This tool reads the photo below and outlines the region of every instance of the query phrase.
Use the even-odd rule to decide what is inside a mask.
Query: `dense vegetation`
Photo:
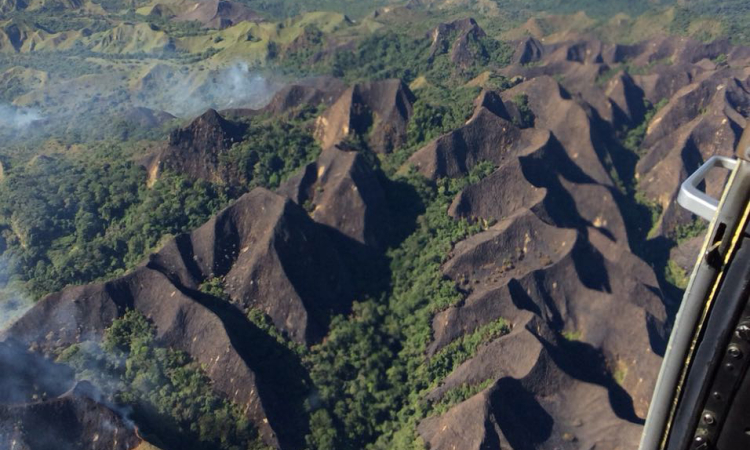
[[[148,187],[146,169],[131,161],[126,144],[106,142],[80,157],[61,155],[39,157],[6,170],[7,175],[0,185],[0,245],[6,264],[0,267],[0,285],[10,281],[19,282],[34,297],[59,290],[69,284],[81,284],[118,274],[138,263],[168,237],[197,228],[230,201],[255,186],[274,188],[285,178],[316,157],[319,151],[303,118],[292,121],[269,121],[261,119],[251,121],[247,138],[228,153],[224,162],[239,171],[245,184],[229,186],[189,179],[182,175],[166,172]]]
[[[8,261],[3,279],[12,275],[26,283],[32,295],[37,296],[58,290],[68,284],[82,284],[102,277],[111,276],[133,266],[165,236],[196,228],[229,201],[223,187],[200,181],[190,181],[181,175],[169,174],[161,178],[150,188],[146,187],[146,171],[132,162],[124,161],[92,165],[59,157],[39,157],[30,164],[12,171],[0,185],[0,219],[1,235],[7,247],[5,254]]]
[[[313,412],[311,417],[309,443],[317,449],[351,449],[362,448],[376,439],[375,448],[421,448],[420,440],[414,434],[416,422],[430,413],[432,406],[423,403],[422,393],[433,388],[459,364],[472,356],[482,341],[506,332],[507,328],[502,321],[447,347],[428,361],[424,354],[431,335],[430,320],[435,312],[459,301],[462,296],[451,281],[444,279],[440,266],[453,243],[481,230],[482,224],[453,219],[447,215],[447,208],[456,193],[468,184],[476,182],[494,168],[489,164],[480,164],[465,179],[453,179],[430,183],[415,172],[396,178],[418,194],[425,210],[418,218],[414,232],[389,253],[392,275],[391,288],[381,300],[372,299],[355,305],[350,317],[338,317],[332,322],[330,334],[324,343],[311,349],[308,359],[312,381],[319,391],[324,408]]]
[[[258,434],[239,406],[213,393],[210,380],[201,367],[182,352],[160,346],[155,340],[155,329],[138,311],[131,310],[114,322],[106,332],[101,343],[87,341],[70,347],[61,353],[59,360],[68,364],[76,370],[80,377],[94,381],[113,401],[133,408],[132,415],[139,425],[140,430],[154,442],[169,448],[204,450],[260,450],[266,448],[260,441]]]
[[[315,26],[305,28],[308,45],[295,50],[277,49],[269,56],[288,74],[330,73],[349,82],[397,77],[413,85],[416,98],[405,145],[391,155],[375,157],[360,138],[356,143],[379,173],[400,223],[387,254],[388,270],[378,282],[384,289],[364,292],[349,314],[334,317],[325,341],[308,349],[290,342],[261,311],[251,310],[248,317],[265,366],[257,370],[278,380],[278,397],[295,405],[310,449],[422,449],[414,428],[420,419],[440,412],[489,386],[489,381],[453,389],[437,404],[424,401],[424,393],[436,387],[455,367],[473,356],[482,344],[510,331],[502,318],[456,340],[429,358],[425,355],[434,313],[462,301],[463,295],[439,270],[454,243],[487,227],[486,223],[450,219],[446,211],[459,190],[489,174],[495,168],[489,163],[478,164],[466,178],[430,182],[414,172],[396,173],[410,155],[425,143],[465,122],[473,110],[472,102],[481,88],[466,83],[486,70],[508,64],[511,47],[495,37],[468,36],[471,64],[454,64],[446,44],[433,49],[432,39],[395,28],[376,31],[326,54],[326,35]],[[163,129],[147,134],[116,120],[106,131],[116,140],[89,144],[87,154],[58,154],[17,161],[2,155],[4,177],[0,178],[0,284],[15,283],[35,298],[67,286],[112,277],[134,266],[169,237],[196,228],[237,196],[256,186],[274,187],[316,156],[320,150],[309,132],[316,110],[312,108],[288,120],[248,119],[248,133],[219,162],[237,173],[238,187],[191,180],[169,171],[148,187],[146,170],[134,162],[126,142],[159,136]],[[257,433],[233,404],[211,393],[211,384],[201,367],[182,352],[160,346],[155,340],[153,327],[142,315],[131,311],[112,325],[101,343],[87,342],[68,347],[59,357],[108,391],[114,400],[133,407],[137,418],[166,449],[181,448],[208,450],[258,448]],[[609,161],[621,192],[619,198],[634,250],[655,267],[663,286],[684,287],[687,275],[667,257],[670,246],[704,232],[700,222],[678,228],[673,236],[654,242],[648,235],[661,211],[640,196],[633,172],[648,123],[664,102],[648,106],[645,118],[628,129],[614,131],[613,154],[621,153],[623,160]],[[86,58],[106,58],[82,48],[48,55],[0,56],[0,70],[17,66],[53,72],[65,79],[102,73],[102,65],[79,63]],[[736,17],[706,1],[687,2],[676,9],[672,32],[687,35],[693,22],[716,16],[737,41],[750,40],[742,25],[750,13],[743,1],[719,2],[737,13]],[[623,11],[623,2],[578,0],[574,2],[497,0],[514,20],[524,20],[531,10],[570,12],[584,9],[601,18]],[[319,8],[354,11],[353,18],[384,2],[354,4],[343,0],[290,1],[246,0],[251,7],[280,17]],[[127,17],[148,22],[176,36],[197,36],[203,32],[194,24],[177,24],[157,18],[138,18],[131,12]],[[65,143],[82,143],[99,137],[100,122],[93,121],[73,134],[66,129]],[[227,301],[220,278],[207,280],[200,288],[205,294]],[[525,96],[513,98],[525,127],[534,121]],[[59,31],[69,25],[44,14],[36,25]],[[19,83],[0,94],[0,100],[8,102],[27,91]],[[624,5],[627,12],[643,12],[650,2],[632,1]],[[622,70],[638,70],[625,64],[601,75],[601,84]],[[499,90],[509,87],[509,81],[499,75],[489,81]],[[99,2],[109,11],[117,11],[118,2]],[[97,30],[106,25],[76,17]],[[111,106],[103,102],[93,115]],[[29,21],[29,15],[18,15],[18,21]]]
[[[281,181],[296,172],[299,168],[312,161],[318,156],[320,149],[309,130],[308,124],[316,109],[308,108],[293,119],[287,120],[266,119],[262,117],[249,120],[248,128],[243,140],[231,148],[228,153],[220,155],[220,162],[228,171],[237,173],[237,178],[244,181],[243,191],[258,186],[275,189]]]
[[[673,0],[663,0],[659,2],[643,0],[544,0],[531,2],[527,0],[494,0],[490,3],[496,5],[497,9],[503,12],[502,18],[496,18],[495,22],[509,21],[513,23],[521,22],[541,12],[557,14],[572,14],[584,10],[589,16],[601,20],[606,20],[619,13],[625,13],[632,17],[670,7],[676,6],[676,16],[668,31],[677,34],[689,34],[691,24],[706,19],[718,20],[723,29],[722,34],[737,42],[750,42],[750,34],[747,30],[747,22],[750,15],[750,7],[745,0],[695,0],[687,2],[680,2]],[[290,17],[306,11],[322,10],[343,12],[353,18],[361,17],[380,6],[384,6],[391,2],[384,0],[362,4],[345,0],[310,0],[303,2],[288,0],[242,0],[253,8],[274,17]]]
[[[742,0],[721,0],[717,1],[699,0],[679,4],[675,12],[675,19],[671,25],[670,32],[677,34],[691,34],[691,25],[703,19],[714,19],[719,21],[722,27],[721,34],[725,36],[734,42],[746,44],[750,42],[750,31],[748,31],[747,23],[750,18],[750,5]],[[702,38],[701,34],[695,37]]]
[[[414,38],[407,34],[392,32],[374,34],[364,39],[353,52],[344,50],[336,52],[331,63],[331,74],[350,80],[399,78],[408,83],[421,76],[431,81],[445,81],[451,78],[459,78],[465,81],[471,79],[482,71],[504,66],[509,62],[512,50],[508,44],[487,36],[479,37],[470,32],[467,36],[467,51],[471,53],[470,63],[463,65],[451,61],[449,43],[454,43],[456,36],[455,32],[442,37],[442,41],[445,45],[434,45],[430,37]]]

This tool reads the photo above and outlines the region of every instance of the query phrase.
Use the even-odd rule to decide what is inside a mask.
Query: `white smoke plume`
[[[281,82],[272,79],[252,69],[245,62],[238,62],[222,68],[210,71],[206,75],[193,71],[187,73],[165,69],[154,73],[145,87],[141,98],[145,99],[143,106],[166,111],[178,117],[195,117],[210,108],[218,110],[233,108],[260,108],[267,104],[281,86]]]
[[[0,103],[0,145],[34,145],[47,139],[60,137],[75,142],[105,139],[118,130],[114,125],[123,120],[137,126],[141,132],[169,121],[166,112],[181,119],[191,119],[211,108],[218,110],[233,108],[261,109],[288,80],[265,69],[255,68],[242,61],[236,61],[217,68],[209,68],[199,64],[180,65],[165,61],[142,67],[114,78],[106,74],[94,74],[83,80],[69,80],[58,82],[61,78],[49,76],[52,81],[25,94],[33,99],[34,108],[20,108],[8,103]],[[153,110],[154,121],[142,107]],[[29,141],[36,137],[39,141]]]
[[[6,104],[0,104],[0,128],[5,128],[18,129],[25,128],[34,122],[42,119],[43,117],[35,110],[31,109],[19,108],[15,106]]]
[[[65,426],[79,419],[83,425],[77,432],[79,438],[96,439],[102,437],[104,441],[116,443],[119,435],[135,428],[135,423],[131,421],[132,408],[115,404],[97,384],[108,389],[107,383],[116,384],[118,380],[107,376],[104,372],[88,372],[84,378],[93,377],[92,382],[83,382],[71,367],[55,362],[47,356],[31,352],[21,343],[12,339],[0,342],[0,387],[0,407],[11,405],[17,408],[3,418],[5,426],[0,426],[0,448],[52,448],[62,450],[73,450],[78,448]],[[85,397],[102,406],[98,414],[68,416],[51,419],[43,411],[45,402],[70,396],[76,404]],[[80,352],[96,352],[85,357],[102,360],[101,351],[96,345],[80,344]],[[24,413],[28,404],[35,404],[28,414]],[[7,426],[15,420],[17,425],[11,427]]]
[[[4,256],[0,253],[0,332],[4,329],[29,309],[30,309],[33,303],[29,298],[7,281],[10,274],[7,273],[7,262]]]
[[[251,71],[246,63],[238,63],[220,72],[217,76],[218,82],[208,85],[209,96],[215,100],[219,108],[246,107],[259,108],[268,103],[278,87],[273,85],[266,77]]]
[[[0,331],[1,331],[10,325],[14,320],[18,318],[31,308],[32,302],[16,290],[11,288],[6,287],[4,288],[0,288]]]

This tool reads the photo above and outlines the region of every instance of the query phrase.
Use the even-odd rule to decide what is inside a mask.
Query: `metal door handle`
[[[680,189],[677,200],[678,204],[692,213],[709,221],[712,220],[718,208],[719,201],[698,190],[697,187],[705,178],[708,172],[716,166],[720,166],[730,170],[734,170],[738,164],[737,160],[729,157],[721,156],[712,156],[696,171],[683,182]]]

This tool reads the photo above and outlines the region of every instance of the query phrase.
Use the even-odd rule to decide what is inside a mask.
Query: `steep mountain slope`
[[[116,412],[108,408],[98,401],[92,386],[84,382],[78,384],[75,388],[59,397],[46,401],[10,406],[0,405],[0,441],[6,449],[43,449],[48,448],[105,450],[103,449],[130,450],[137,448],[144,442],[138,435],[136,429]]]
[[[171,132],[167,144],[146,164],[150,179],[156,179],[164,169],[172,170],[186,175],[194,179],[204,179],[210,181],[233,181],[231,174],[227,173],[226,168],[220,166],[220,158],[234,143],[241,140],[243,130],[238,126],[226,120],[213,109],[209,109],[185,127]]]
[[[267,113],[273,115],[294,115],[299,113],[307,107],[329,106],[335,102],[347,87],[342,80],[327,76],[321,76],[303,79],[283,87],[276,92],[270,102],[258,110],[238,108],[222,111],[222,113],[241,116],[252,116]]]
[[[536,145],[524,145],[518,136],[521,131],[499,117],[478,127],[488,139],[486,154],[499,165],[497,171],[460,194],[451,207],[451,214],[478,220],[498,222],[487,230],[457,244],[442,271],[469,293],[463,302],[438,313],[433,320],[433,340],[428,353],[435,356],[446,345],[502,317],[510,322],[513,332],[481,347],[477,354],[455,369],[429,397],[438,402],[449,390],[493,381],[490,387],[438,418],[425,419],[419,431],[433,448],[449,448],[462,442],[481,448],[491,442],[507,442],[514,448],[533,435],[531,423],[525,435],[500,407],[504,395],[526,396],[524,410],[539,411],[530,421],[546,419],[548,431],[532,439],[542,445],[561,445],[569,435],[590,446],[636,446],[640,430],[632,425],[621,429],[616,438],[604,430],[622,420],[636,421],[645,416],[659,361],[666,317],[655,275],[647,265],[630,252],[625,227],[607,172],[599,159],[588,127],[592,119],[580,105],[556,93],[565,92],[552,78],[543,77],[523,83],[503,94],[509,100],[524,92],[535,118]],[[463,157],[458,164],[444,164],[442,173],[455,176],[465,173],[479,160],[459,146],[445,147],[444,154]],[[481,105],[465,127],[439,139],[435,142],[466,142],[464,130],[473,126],[479,116],[493,114]],[[609,396],[610,410],[597,401],[598,415],[587,416],[589,396]],[[565,421],[589,421],[598,416],[596,431],[575,430]],[[565,398],[564,410],[547,400],[549,385],[559,386],[554,393]],[[436,151],[434,142],[416,153],[412,160],[417,163]],[[441,175],[439,163],[419,167],[429,176]],[[518,386],[524,393],[498,393],[505,383]],[[581,122],[568,128],[551,117],[563,117]],[[466,428],[465,415],[488,425]],[[567,342],[552,330],[575,337],[575,342]],[[535,367],[544,367],[545,376],[534,375]],[[482,145],[467,145],[473,151],[481,151]],[[619,318],[630,317],[626,326]],[[508,138],[519,150],[503,141]],[[600,373],[608,366],[610,375]],[[542,333],[532,337],[524,333]]]
[[[28,345],[32,344],[48,351],[86,340],[97,340],[113,320],[130,308],[138,309],[155,324],[158,339],[166,345],[184,351],[205,366],[216,390],[239,404],[260,430],[267,443],[283,446],[290,430],[277,438],[276,424],[284,422],[283,406],[274,400],[274,393],[264,386],[273,381],[259,379],[252,366],[260,363],[253,355],[252,344],[240,338],[254,327],[240,311],[250,308],[259,309],[272,318],[276,326],[301,343],[317,340],[325,333],[326,322],[331,313],[345,309],[351,287],[341,260],[327,233],[307,218],[303,210],[286,199],[263,189],[257,189],[246,195],[206,224],[189,235],[180,236],[168,243],[146,263],[123,277],[105,283],[70,288],[41,300],[32,310],[3,333]],[[235,308],[200,293],[197,289],[203,281],[220,276]]]
[[[348,237],[364,245],[380,249],[385,248],[389,234],[389,211],[382,187],[374,172],[369,168],[362,154],[333,147],[324,150],[316,162],[310,164],[300,173],[292,178],[279,189],[279,193],[287,196],[297,203],[309,209],[311,218],[317,222],[333,227]]]
[[[712,154],[730,154],[750,114],[750,50],[722,40],[705,43],[682,37],[660,37],[633,44],[611,44],[571,30],[571,23],[590,32],[600,26],[586,15],[538,17],[504,34],[511,42],[494,40],[499,28],[479,26],[487,21],[454,16],[456,2],[417,2],[383,9],[361,22],[338,13],[310,13],[280,22],[258,21],[251,7],[222,2],[156,2],[139,11],[141,18],[93,30],[39,30],[25,22],[2,24],[0,50],[22,57],[39,49],[67,49],[101,71],[58,78],[32,64],[3,70],[0,82],[21,83],[7,101],[38,108],[49,92],[76,91],[80,108],[92,101],[104,108],[135,98],[147,105],[112,110],[112,117],[155,131],[176,117],[159,111],[155,97],[190,86],[176,102],[205,92],[203,81],[252,77],[247,65],[220,79],[218,63],[241,55],[248,64],[278,63],[285,76],[322,72],[284,85],[272,72],[257,91],[271,101],[264,106],[227,102],[225,111],[210,109],[160,139],[146,139],[133,149],[95,153],[62,140],[55,155],[24,160],[22,150],[0,154],[3,171],[19,190],[33,185],[15,174],[35,164],[62,165],[66,158],[111,169],[106,152],[139,162],[125,165],[133,181],[121,198],[90,181],[40,191],[41,203],[70,208],[66,216],[3,213],[0,250],[36,275],[65,260],[60,255],[92,248],[91,259],[138,244],[135,237],[110,246],[83,247],[116,236],[146,213],[130,206],[150,192],[167,193],[141,206],[174,201],[177,209],[226,195],[224,208],[193,231],[162,237],[156,250],[139,264],[113,266],[108,280],[92,276],[44,297],[0,335],[0,387],[12,383],[13,391],[0,390],[0,443],[16,441],[29,448],[46,448],[29,429],[47,426],[68,441],[95,442],[103,448],[140,448],[149,415],[127,415],[108,399],[133,405],[133,397],[106,382],[95,388],[80,379],[102,380],[69,358],[70,350],[98,344],[135,311],[151,328],[160,354],[192,363],[205,380],[173,367],[166,377],[185,380],[187,395],[197,396],[196,383],[232,404],[243,420],[231,424],[258,432],[264,444],[278,449],[327,448],[535,449],[636,448],[680,290],[676,271],[690,268],[700,245],[700,225],[673,202],[682,180]],[[20,221],[45,220],[49,250],[37,262],[18,250],[41,236],[19,230]],[[166,396],[151,373],[134,374],[137,385]],[[182,186],[206,186],[209,193],[179,204]],[[428,18],[430,33],[398,27],[412,17]],[[102,228],[87,225],[96,214],[119,217]],[[719,174],[707,181],[707,192],[717,196],[724,180]],[[194,56],[200,69],[183,74],[179,65]],[[96,83],[112,84],[111,97],[96,96]],[[39,353],[69,363],[73,369],[38,359]],[[501,12],[480,1],[475,6],[500,16]],[[98,196],[119,198],[100,207]],[[176,179],[173,190],[158,183]],[[75,230],[57,231],[55,221]],[[154,62],[157,53],[174,60]]]
[[[406,125],[412,113],[413,95],[407,86],[399,80],[384,80],[355,85],[344,91],[335,103],[320,116],[317,123],[316,135],[324,148],[337,144],[351,135],[368,135],[367,143],[377,153],[390,153],[405,142]]]
[[[63,365],[55,364],[37,355],[30,353],[13,341],[2,341],[0,345],[0,368],[3,374],[1,385],[3,393],[0,399],[0,444],[3,448],[12,449],[60,448],[65,449],[114,449],[131,450],[143,442],[132,424],[113,406],[101,401],[101,394],[88,382],[75,383],[73,371]]]
[[[634,169],[639,191],[662,206],[662,214],[651,234],[672,236],[693,219],[674,202],[680,184],[702,161],[715,154],[731,155],[747,119],[746,50],[718,42],[707,45],[684,39],[664,39],[627,47],[582,40],[548,45],[527,38],[518,44],[514,64],[503,73],[528,80],[503,93],[503,101],[527,104],[533,115],[535,128],[548,128],[554,143],[533,152],[517,154],[511,146],[499,145],[505,160],[493,174],[460,193],[449,210],[453,216],[499,221],[490,229],[456,245],[442,271],[469,291],[463,303],[435,315],[430,353],[438,355],[442,347],[500,317],[510,320],[514,331],[482,347],[473,358],[459,366],[429,395],[438,400],[452,389],[491,382],[487,388],[439,416],[424,419],[418,430],[432,448],[481,448],[508,445],[513,448],[556,446],[560,448],[635,448],[639,438],[638,424],[645,415],[664,343],[666,314],[652,269],[631,253],[626,221],[617,205],[622,203],[607,173],[622,173],[626,149],[617,149],[601,134],[606,120],[612,128],[639,123],[645,115],[644,101],[665,104],[650,120],[637,150],[643,156]],[[411,157],[416,164],[426,160],[442,142],[464,142],[462,129],[438,139]],[[700,238],[696,237],[673,252],[682,268],[692,267]],[[617,65],[626,59],[630,65],[655,67],[632,77]],[[717,176],[707,179],[707,192],[718,196],[724,177]],[[440,173],[440,164],[456,167],[439,159],[440,163],[420,164],[420,169],[429,175]],[[456,143],[445,153],[461,155],[467,171],[474,163]],[[563,227],[571,234],[550,235],[550,224]],[[709,60],[729,54],[722,67]],[[538,244],[556,242],[554,249],[538,249]],[[509,396],[514,401],[513,414],[506,409]],[[566,339],[543,329],[562,330]],[[599,81],[606,73],[616,74],[603,83]],[[667,68],[657,65],[666,59],[672,62]],[[600,375],[606,366],[611,378]],[[606,395],[610,400],[591,400]],[[560,86],[549,74],[561,79]]]

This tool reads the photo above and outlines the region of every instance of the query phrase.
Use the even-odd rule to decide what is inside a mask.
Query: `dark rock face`
[[[569,92],[551,77],[542,75],[520,84],[504,92],[502,96],[504,101],[512,101],[520,95],[526,96],[529,108],[533,111],[535,128],[548,129],[566,152],[568,157],[581,172],[581,177],[586,177],[600,184],[611,186],[612,182],[611,178],[600,159],[598,151],[599,143],[602,139],[601,131],[593,122],[593,109],[585,103],[572,98]]]
[[[112,321],[130,308],[138,309],[155,324],[158,339],[164,344],[184,351],[203,365],[216,391],[241,405],[269,445],[285,447],[293,432],[277,437],[277,430],[286,427],[283,407],[266,387],[272,380],[259,380],[254,367],[258,362],[251,344],[242,340],[254,326],[245,319],[244,311],[248,308],[260,309],[270,316],[277,327],[299,342],[312,342],[323,336],[331,313],[345,310],[351,295],[347,272],[327,232],[309,218],[301,208],[289,200],[263,189],[256,189],[241,198],[194,232],[176,237],[146,263],[124,276],[105,283],[71,287],[43,299],[3,334],[24,343],[48,350],[99,337]],[[201,282],[211,277],[221,277],[233,305],[222,303],[196,291]]]
[[[287,196],[300,205],[305,205],[310,211],[310,215],[316,222],[330,226],[357,242],[378,249],[384,249],[389,232],[389,213],[384,193],[376,175],[360,153],[341,150],[335,146],[324,150],[316,162],[310,164],[279,189],[279,193]]]
[[[52,450],[131,450],[138,447],[143,441],[137,434],[133,426],[120,417],[117,413],[81,392],[82,389],[76,388],[71,392],[53,400],[22,405],[6,406],[0,405],[0,445],[7,449]]]
[[[486,34],[473,18],[465,18],[446,23],[439,24],[436,28],[431,31],[430,35],[432,42],[430,49],[430,58],[434,58],[437,54],[449,53],[451,62],[460,69],[464,69],[472,63],[476,57],[475,51],[472,47],[472,43],[486,36]]]
[[[498,169],[474,185],[465,188],[453,201],[448,214],[484,223],[487,230],[456,244],[443,266],[443,273],[468,294],[462,302],[437,313],[432,320],[433,337],[427,356],[437,356],[446,346],[503,317],[510,325],[511,333],[483,344],[474,356],[456,368],[427,398],[437,402],[454,389],[489,383],[488,387],[440,415],[423,419],[417,430],[431,448],[636,448],[667,336],[665,299],[653,270],[633,253],[607,158],[617,158],[617,144],[606,136],[623,125],[633,127],[644,121],[644,101],[659,92],[670,93],[670,102],[651,120],[640,150],[645,153],[637,167],[642,191],[671,205],[681,180],[709,155],[731,153],[743,125],[748,92],[746,76],[733,69],[717,69],[704,73],[706,64],[688,66],[702,51],[688,45],[669,53],[684,62],[680,70],[664,71],[671,80],[643,82],[649,75],[616,74],[603,83],[597,81],[610,55],[608,46],[595,42],[573,42],[542,48],[538,65],[523,67],[517,64],[503,70],[507,76],[520,76],[524,81],[501,94],[499,102],[484,93],[477,100],[477,109],[466,125],[435,140],[414,154],[409,162],[429,177],[462,176],[481,160],[493,162]],[[691,267],[701,241],[698,237],[673,250],[673,257],[683,269]],[[534,118],[533,128],[519,129],[507,120],[516,116],[516,100],[523,95]],[[690,220],[666,209],[658,233]],[[723,179],[708,179],[708,191],[716,195]]]
[[[345,90],[346,86],[341,80],[330,77],[319,77],[309,80],[305,80],[299,83],[287,86],[283,88],[276,94],[272,100],[263,110],[275,114],[285,113],[304,105],[331,105],[341,94]]]
[[[473,166],[482,161],[488,161],[498,164],[503,160],[519,154],[528,153],[547,145],[550,134],[542,130],[530,129],[520,129],[504,118],[499,116],[483,105],[487,104],[497,112],[503,112],[502,100],[488,101],[485,95],[472,116],[464,126],[436,139],[415,153],[408,161],[427,177],[433,179],[446,176],[458,176],[469,171]]]
[[[540,60],[544,53],[544,45],[536,39],[532,37],[528,37],[521,40],[517,43],[513,54],[512,61],[517,64],[529,64]]]
[[[660,226],[661,231],[672,232],[681,224],[691,222],[690,214],[678,207],[675,201],[681,182],[704,161],[714,154],[732,156],[746,122],[745,115],[750,109],[750,80],[745,73],[732,69],[725,69],[704,74],[696,81],[679,90],[652,120],[642,146],[645,152],[636,169],[642,189],[648,198],[662,206],[664,211]],[[717,171],[711,173],[707,181],[707,192],[716,197],[720,196],[727,174]]]
[[[633,76],[636,83],[643,89],[645,97],[654,105],[663,99],[671,98],[678,90],[691,83],[702,73],[705,71],[702,67],[690,64],[673,64],[668,66],[662,65],[657,65],[654,71],[648,74]]]
[[[463,190],[454,200],[449,210],[449,214],[453,217],[480,218],[491,220],[497,220],[503,217],[508,217],[525,208],[535,210],[543,206],[543,201],[546,197],[546,189],[535,186],[528,181],[523,174],[521,162],[517,159],[511,159],[507,164],[503,164],[500,168],[478,183],[470,186]],[[513,195],[506,194],[513,191]]]
[[[222,29],[239,23],[245,21],[261,21],[262,19],[255,11],[240,3],[232,1],[222,0],[202,0],[195,3],[197,4],[185,12],[174,17],[173,20],[180,21],[197,21],[209,28]]]
[[[351,294],[346,271],[333,243],[322,229],[314,224],[300,207],[285,198],[263,190],[256,190],[249,194],[244,205],[240,199],[234,208],[228,209],[191,234],[194,258],[202,273],[224,276],[227,292],[233,300],[247,308],[251,307],[261,309],[272,318],[277,327],[299,342],[312,342],[320,339],[325,333],[327,325],[325,318],[336,312],[344,311]],[[253,215],[256,223],[251,222]],[[237,238],[231,237],[236,232]]]
[[[669,36],[655,39],[631,45],[613,44],[608,46],[603,52],[605,62],[609,64],[627,61],[633,61],[640,66],[656,61],[669,60],[674,64],[695,64],[704,59],[713,59],[722,54],[729,54],[734,50],[728,40],[722,39],[706,44],[689,38],[677,36]]]
[[[482,346],[475,356],[456,368],[427,398],[438,400],[454,388],[491,381],[491,386],[439,416],[427,418],[419,426],[419,432],[432,448],[493,448],[497,445],[513,448],[543,448],[548,445],[605,448],[636,447],[640,434],[639,422],[645,417],[664,342],[666,317],[655,275],[647,264],[630,253],[623,221],[607,186],[587,182],[582,184],[566,180],[566,153],[556,145],[504,161],[495,173],[458,195],[449,212],[455,215],[498,222],[485,231],[456,244],[442,272],[468,292],[468,297],[460,304],[437,313],[433,320],[433,341],[428,351],[431,356],[453,341],[503,317],[513,331]],[[620,318],[629,317],[626,325]]]
[[[332,106],[325,111],[317,120],[315,134],[324,149],[339,143],[348,137],[355,134],[362,136],[368,135],[368,145],[374,151],[380,153],[389,153],[405,143],[407,124],[413,112],[412,106],[415,98],[407,86],[399,80],[392,79],[358,84],[345,90]]]
[[[20,51],[20,49],[24,42],[27,38],[28,33],[22,30],[15,24],[11,24],[3,30],[6,36],[9,43],[16,52]]]
[[[592,145],[585,144],[582,150],[600,147],[604,136],[597,136],[597,129],[602,127],[614,129],[641,124],[645,110],[644,101],[653,104],[669,101],[650,123],[640,151],[646,155],[640,159],[636,170],[640,188],[648,199],[662,207],[663,211],[657,231],[669,234],[692,220],[688,213],[676,207],[675,200],[679,184],[704,161],[713,154],[730,155],[745,125],[750,95],[746,66],[750,56],[750,48],[732,46],[723,39],[707,44],[681,37],[665,37],[631,45],[607,44],[589,40],[577,40],[543,46],[543,55],[533,67],[516,64],[501,71],[507,76],[530,80],[502,95],[505,101],[520,91],[528,91],[531,103],[534,95],[524,87],[533,82],[541,83],[544,76],[554,75],[563,84],[563,92],[588,115],[596,114],[594,127],[588,132],[582,120],[566,117],[561,109],[544,108],[544,102],[531,106],[535,113],[543,118],[565,117],[568,129],[592,135]],[[707,181],[708,191],[717,196],[725,179],[722,175],[712,174]],[[611,76],[611,72],[626,62],[631,66],[648,68],[640,74],[631,76],[623,71]],[[565,148],[572,148],[567,141],[572,142],[561,125],[555,129],[542,122],[541,126],[550,128]],[[598,182],[604,182],[606,178],[582,166],[586,173]],[[611,77],[603,84],[597,81],[604,75]],[[554,114],[543,114],[542,109],[547,109]],[[715,62],[722,54],[724,62]],[[558,101],[546,104],[559,105]]]
[[[623,126],[633,127],[644,121],[646,100],[654,104],[664,98],[669,100],[650,122],[639,150],[643,155],[635,169],[640,191],[665,209],[654,233],[667,235],[693,219],[673,203],[680,183],[712,154],[731,155],[746,121],[750,89],[745,69],[748,51],[719,41],[707,45],[682,38],[667,38],[627,47],[580,40],[547,45],[521,40],[513,62],[502,74],[525,80],[501,95],[504,108],[481,97],[473,121],[492,108],[492,120],[483,122],[489,142],[467,140],[472,122],[419,150],[409,162],[429,177],[456,176],[467,173],[478,159],[495,162],[496,171],[458,195],[449,209],[450,215],[484,222],[488,229],[455,245],[442,271],[469,294],[464,301],[437,313],[433,319],[433,339],[427,354],[438,355],[444,347],[501,317],[510,323],[512,332],[487,343],[443,380],[427,397],[436,402],[455,388],[489,383],[489,387],[438,416],[425,418],[417,429],[432,449],[539,448],[636,448],[666,340],[664,295],[651,268],[632,253],[606,156],[618,157],[606,135]],[[547,143],[514,151],[504,141],[519,142],[516,129],[498,126],[505,113],[514,118],[513,101],[523,94],[534,117],[534,132],[548,131]],[[671,250],[671,259],[688,272],[696,260],[703,239],[696,237]],[[643,75],[609,74],[611,66],[624,62],[653,68]],[[707,192],[718,197],[726,174],[715,174],[707,180]],[[711,61],[721,54],[728,55],[724,67]],[[528,60],[536,60],[533,66],[522,65]],[[607,73],[607,82],[598,82]]]
[[[474,106],[475,112],[481,107],[486,109],[495,115],[504,119],[512,122],[514,119],[500,96],[495,91],[483,89],[474,101]]]
[[[643,121],[646,110],[643,90],[637,86],[631,76],[626,73],[622,73],[612,79],[605,87],[605,94],[609,99],[612,111],[612,120],[615,127],[625,125],[632,126],[638,124]]]
[[[74,381],[72,370],[62,365],[56,364],[38,355],[30,353],[15,341],[9,340],[0,342],[0,372],[3,376],[0,380],[0,404],[21,404],[48,398],[58,397],[73,387]]]
[[[610,408],[611,388],[592,383],[581,383],[574,369],[576,364],[586,361],[568,359],[555,348],[555,335],[541,322],[528,314],[512,333],[484,347],[481,352],[482,360],[490,364],[498,359],[512,371],[496,372],[498,379],[488,388],[454,407],[441,416],[428,417],[419,424],[418,431],[433,449],[463,448],[468,449],[509,448],[517,449],[536,448],[561,448],[565,449],[594,448],[612,449],[637,447],[641,431],[640,426],[623,420]]]
[[[51,450],[102,450],[106,449],[131,450],[143,442],[134,427],[121,412],[106,404],[93,386],[86,382],[75,384],[72,371],[65,366],[54,363],[38,355],[28,352],[15,340],[0,341],[0,421],[0,448],[6,449]]]
[[[243,130],[239,127],[226,120],[213,109],[209,109],[186,127],[171,132],[166,146],[156,154],[148,164],[148,168],[151,180],[156,178],[161,170],[170,169],[194,179],[203,179],[214,182],[226,182],[231,181],[232,175],[220,167],[220,155],[228,150],[234,143],[241,140]]]

